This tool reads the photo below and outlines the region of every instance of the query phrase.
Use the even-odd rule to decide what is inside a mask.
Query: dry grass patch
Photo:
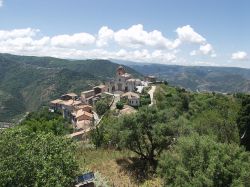
[[[107,179],[108,183],[112,186],[123,187],[127,186],[132,187],[144,186],[145,187],[152,186],[156,187],[158,186],[162,186],[161,180],[158,178],[151,178],[144,175],[146,174],[139,169],[143,166],[135,165],[140,163],[135,162],[135,156],[132,152],[127,150],[121,151],[106,149],[82,148],[80,147],[78,151],[77,158],[79,162],[81,170],[84,171],[88,170],[91,171],[98,172]]]

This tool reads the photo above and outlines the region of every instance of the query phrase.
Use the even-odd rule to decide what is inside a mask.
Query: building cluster
[[[112,80],[108,82],[106,82],[106,86],[107,92],[114,93],[119,93],[121,94],[121,98],[127,100],[127,103],[131,106],[139,106],[140,104],[140,95],[134,92],[137,92],[138,88],[142,86],[142,81],[139,79],[133,78],[133,76],[125,71],[124,67],[120,66],[119,66],[116,72],[116,77]]]
[[[93,111],[93,107],[96,102],[100,99],[110,96],[114,97],[114,93],[118,93],[123,101],[125,100],[128,105],[136,107],[140,105],[140,95],[137,93],[141,93],[144,86],[145,82],[135,78],[130,74],[126,73],[125,69],[120,65],[116,71],[116,75],[114,79],[105,83],[104,85],[95,86],[91,90],[83,91],[80,96],[74,93],[70,93],[63,95],[58,99],[54,100],[50,102],[51,107],[50,108],[51,111],[56,111],[61,112],[64,118],[69,119],[72,123],[76,131],[85,130],[89,129],[95,122],[98,118],[97,114]],[[154,82],[156,78],[150,76],[145,79],[148,82]]]
[[[105,97],[105,85],[95,86],[92,90],[90,90],[82,92],[80,98],[78,95],[74,93],[70,93],[63,95],[58,99],[54,100],[50,102],[50,110],[54,112],[55,111],[61,112],[63,116],[65,119],[69,119],[73,125],[75,130],[78,131],[82,130],[86,130],[90,128],[94,125],[95,121],[98,117],[97,116],[93,111],[93,106],[94,104],[97,100]]]
[[[121,66],[119,66],[116,72],[116,76],[115,79],[110,81],[106,83],[107,91],[112,93],[113,92],[117,91],[128,92],[132,92],[136,91],[136,87],[141,85],[142,81],[139,79],[134,79],[132,75],[128,73],[126,73],[125,69]]]

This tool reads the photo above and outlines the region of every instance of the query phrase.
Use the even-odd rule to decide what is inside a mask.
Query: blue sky
[[[246,0],[169,0],[128,0],[124,1],[120,0],[44,0],[40,1],[28,0],[0,0],[0,34],[0,52],[26,55],[49,56],[80,59],[91,58],[120,59],[141,62],[190,65],[206,65],[250,67],[250,62],[249,58],[250,50],[250,26],[249,22],[250,18],[250,1]]]

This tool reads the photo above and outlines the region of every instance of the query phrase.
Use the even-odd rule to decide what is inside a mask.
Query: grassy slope
[[[131,152],[126,150],[120,151],[109,149],[105,149],[83,148],[84,143],[80,142],[78,146],[79,146],[77,155],[77,159],[79,163],[81,171],[90,171],[99,172],[107,181],[111,186],[127,186],[136,187],[140,186],[145,187],[152,187],[150,186],[158,187],[162,186],[161,179],[157,178],[148,179],[142,182],[137,180],[137,175],[134,171],[129,168],[133,161],[132,161],[135,155]]]
[[[0,121],[14,121],[27,111],[32,111],[37,110],[40,106],[48,104],[49,100],[56,98],[64,93],[71,91],[80,94],[81,90],[89,89],[94,85],[98,84],[114,76],[114,73],[118,65],[106,60],[81,60],[73,61],[48,57],[38,57],[20,56],[5,54],[0,54]],[[140,74],[129,68],[126,68],[128,72],[132,73],[140,77]]]

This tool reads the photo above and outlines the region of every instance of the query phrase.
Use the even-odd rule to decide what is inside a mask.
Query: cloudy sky
[[[144,0],[62,0],[0,0],[0,53],[8,53],[26,55],[47,56],[51,56],[63,58],[82,59],[90,58],[115,59],[152,63],[194,65],[233,66],[250,68],[250,13],[249,9],[250,5],[250,0]]]

